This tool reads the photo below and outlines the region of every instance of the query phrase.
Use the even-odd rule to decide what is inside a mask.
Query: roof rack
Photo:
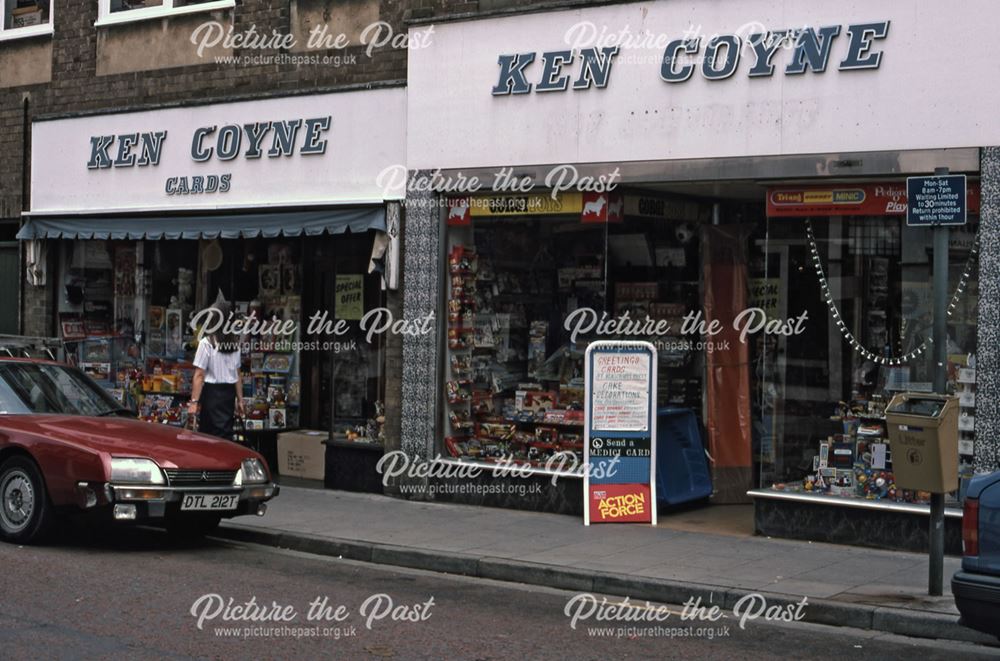
[[[42,358],[62,362],[65,358],[64,346],[62,340],[55,338],[9,335],[0,335],[0,357]]]

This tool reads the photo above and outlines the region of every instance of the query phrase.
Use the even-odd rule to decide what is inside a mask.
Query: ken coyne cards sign
[[[211,209],[269,206],[382,202],[386,194],[377,183],[379,172],[392,165],[405,162],[405,92],[400,88],[281,98],[35,121],[32,126],[31,213],[69,213],[142,210]]]

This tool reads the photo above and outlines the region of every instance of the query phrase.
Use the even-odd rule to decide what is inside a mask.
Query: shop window
[[[272,432],[303,427],[331,432],[334,439],[379,443],[384,442],[385,334],[368,339],[361,330],[360,320],[368,311],[386,306],[379,273],[367,273],[374,232],[357,235],[278,239],[123,241],[67,241],[60,243],[58,324],[67,357],[147,421],[182,426],[186,424],[198,335],[190,326],[195,314],[222,298],[232,304],[237,318],[264,322],[242,337],[242,387],[248,432]],[[332,323],[343,320],[345,332],[304,334],[311,316],[325,314]],[[268,331],[271,323],[287,323],[292,333]]]
[[[754,437],[761,487],[790,492],[833,495],[885,502],[927,502],[929,493],[898,490],[893,480],[891,449],[884,409],[896,392],[931,392],[936,367],[932,355],[932,229],[906,226],[905,215],[881,216],[778,217],[768,219],[766,238],[754,263],[753,282],[771,292],[776,316],[808,314],[808,331],[798,336],[761,338],[754,346]],[[979,216],[971,214],[968,225],[952,230],[949,258],[949,294],[947,391],[960,399],[959,473],[969,478],[973,469],[975,397],[975,369],[978,280],[974,246]]]
[[[146,19],[159,18],[196,12],[231,8],[235,6],[235,0],[99,0],[99,9],[98,26],[114,24]]]
[[[53,0],[3,0],[3,11],[0,15],[0,41],[10,39],[50,34],[53,30]]]
[[[60,289],[58,293],[58,324],[68,360],[75,363],[125,405],[137,409],[146,420],[180,426],[186,422],[185,400],[190,396],[194,337],[188,325],[196,304],[197,251],[192,251],[180,242],[138,242],[89,240],[62,243],[60,253]]]
[[[586,222],[587,211],[608,202],[604,198],[586,203],[571,193],[550,204],[556,214],[529,214],[524,210],[550,203],[531,197],[520,207],[516,198],[473,199],[474,212],[463,211],[458,200],[450,203],[444,296],[447,313],[444,375],[441,383],[443,456],[462,461],[505,462],[582,473],[585,384],[584,355],[589,342],[598,339],[650,339],[659,349],[658,404],[689,408],[702,415],[704,353],[678,336],[612,336],[597,333],[590,319],[608,316],[665,320],[678,332],[685,312],[700,308],[699,220],[707,217],[706,207],[691,203],[660,203],[664,213],[656,218],[625,217],[613,222]],[[612,203],[621,210],[621,198]]]

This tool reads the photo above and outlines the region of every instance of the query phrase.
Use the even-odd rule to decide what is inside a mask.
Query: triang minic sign
[[[847,38],[846,51],[839,57],[838,72],[879,69],[883,53],[875,49],[876,42],[888,36],[890,21],[875,22],[757,32],[744,37],[734,33],[709,37],[683,37],[670,40],[663,50],[659,76],[664,83],[685,83],[697,72],[706,80],[721,81],[736,75],[743,61],[748,62],[744,73],[749,77],[771,77],[777,69],[776,56],[780,49],[791,53],[782,67],[784,75],[797,75],[809,72],[822,73],[828,69],[836,41],[843,31]],[[609,84],[615,59],[623,49],[621,44],[613,43],[609,45],[547,51],[503,54],[498,57],[499,77],[492,89],[492,95],[525,94],[539,92],[579,91],[605,87]],[[639,45],[646,47],[655,45],[657,40],[639,39]],[[603,41],[623,41],[627,38],[610,36]],[[531,75],[537,76],[532,83],[529,79]]]

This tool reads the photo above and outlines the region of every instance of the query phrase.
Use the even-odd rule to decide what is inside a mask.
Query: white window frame
[[[49,5],[48,19],[47,23],[31,26],[26,26],[18,28],[6,28],[6,22],[7,18],[6,3],[4,0],[0,0],[0,32],[0,42],[10,40],[53,34],[54,17],[56,0],[50,0]]]
[[[111,13],[111,0],[98,0],[99,13],[95,26],[100,27],[128,23],[137,21],[225,9],[235,8],[235,0],[215,0],[198,4],[174,7],[175,0],[163,0],[162,5],[157,6],[145,7]]]

